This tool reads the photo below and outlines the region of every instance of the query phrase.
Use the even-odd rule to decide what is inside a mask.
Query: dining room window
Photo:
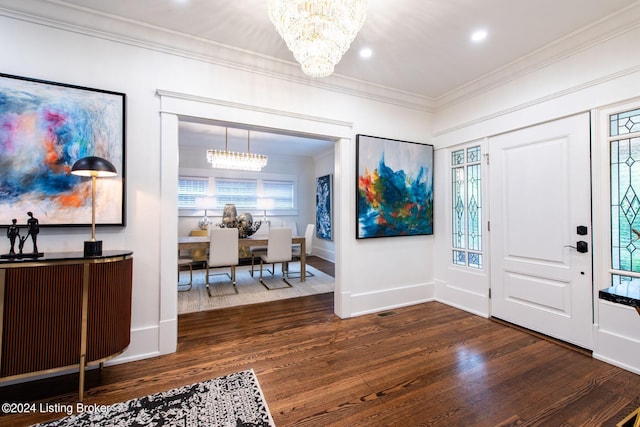
[[[180,177],[178,181],[178,207],[184,209],[196,209],[196,199],[207,196],[208,192],[209,181],[208,178],[196,177]]]
[[[222,210],[226,204],[235,204],[237,209],[252,210],[258,210],[258,198],[264,198],[273,199],[275,203],[272,210],[289,211],[296,208],[296,182],[292,180],[264,179],[246,179],[219,177],[192,177],[180,176],[178,187],[178,209],[197,209],[196,199],[203,197],[215,197],[215,205],[217,210]]]
[[[262,193],[264,198],[273,199],[275,202],[275,209],[290,209],[294,208],[294,193],[295,187],[293,182],[285,181],[268,181],[266,180],[262,182]]]
[[[214,183],[216,202],[217,208],[223,209],[226,204],[235,204],[237,209],[256,209],[258,193],[257,191],[258,185],[258,180],[228,179],[223,179],[217,178]]]

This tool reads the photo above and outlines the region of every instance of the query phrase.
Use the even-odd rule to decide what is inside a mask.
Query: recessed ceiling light
[[[371,48],[362,48],[359,53],[362,58],[369,58],[371,57],[373,53]]]
[[[477,42],[479,42],[483,40],[487,37],[487,31],[485,30],[479,30],[475,32],[474,32],[471,37],[472,41]]]

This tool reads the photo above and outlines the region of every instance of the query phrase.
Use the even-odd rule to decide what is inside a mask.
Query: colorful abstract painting
[[[9,225],[14,217],[21,225],[27,218],[27,212],[32,212],[42,226],[55,225],[91,225],[91,179],[69,174],[72,166],[78,159],[88,156],[98,156],[106,159],[113,164],[118,172],[118,177],[97,180],[96,211],[96,224],[124,225],[124,120],[125,94],[0,74],[0,225]]]
[[[356,135],[357,197],[356,202],[356,213],[357,217],[356,238],[360,239],[365,238],[418,235],[428,235],[433,233],[433,146],[429,145],[362,135]]]
[[[316,236],[321,239],[332,240],[332,178],[330,174],[316,178]]]

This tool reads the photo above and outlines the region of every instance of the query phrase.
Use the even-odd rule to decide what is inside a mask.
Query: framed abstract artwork
[[[96,224],[101,225],[125,225],[125,94],[121,93],[0,74],[0,225],[9,225],[16,217],[21,224],[30,211],[42,226],[73,226],[90,225],[92,221],[91,180],[70,174],[71,167],[79,159],[89,156],[103,157],[114,165],[118,173],[116,177],[98,180],[96,198]]]
[[[327,175],[316,178],[316,236],[321,239],[332,240],[332,175]]]
[[[433,158],[434,150],[432,145],[383,138],[358,134],[356,138],[356,239],[433,234]]]

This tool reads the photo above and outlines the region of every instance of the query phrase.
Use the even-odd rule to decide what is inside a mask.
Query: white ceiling
[[[430,99],[437,100],[528,55],[570,36],[639,1],[632,0],[369,0],[368,16],[361,31],[335,70],[336,74]],[[236,48],[280,61],[295,62],[268,18],[266,0],[45,0],[52,3],[71,5],[132,22],[185,34]],[[474,43],[470,40],[471,32],[484,28],[489,34],[483,43]],[[374,56],[364,61],[357,53],[361,47],[371,47]],[[197,133],[195,123],[180,130],[189,135]],[[256,134],[256,142],[262,139]]]
[[[336,73],[353,78],[366,81],[435,99],[608,16],[637,1],[630,0],[369,0],[368,17],[351,47],[336,68]],[[112,15],[179,32],[275,58],[292,62],[293,58],[269,20],[265,0],[56,0],[56,2],[77,5]],[[470,41],[471,32],[483,27],[489,32],[484,44],[475,44]],[[375,54],[368,60],[359,59],[358,50],[365,46],[370,46]]]

